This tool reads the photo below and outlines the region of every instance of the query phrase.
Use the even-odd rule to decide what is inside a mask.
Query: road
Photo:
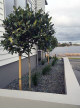
[[[80,59],[70,59],[70,62],[74,71],[76,77],[79,83],[80,86]]]

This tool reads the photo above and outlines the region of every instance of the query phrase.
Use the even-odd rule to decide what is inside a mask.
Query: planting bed
[[[52,60],[51,58],[50,63],[50,65],[49,63],[50,69],[48,69],[49,71],[45,74],[43,76],[42,71],[44,67],[45,69],[45,66],[48,66],[47,62],[43,65],[39,65],[36,70],[35,68],[32,72],[32,84],[31,91],[39,92],[54,93],[61,94],[65,94],[65,85],[64,81],[65,83],[64,78],[64,65],[62,60],[58,60],[54,65],[54,66],[50,66],[52,64]],[[22,89],[28,91],[29,91],[28,84],[29,86],[28,81],[28,73],[25,73],[27,74],[23,76],[22,79]],[[5,89],[13,89],[18,90],[19,88],[18,79],[15,79],[15,80],[5,87]],[[36,76],[37,78],[34,77],[33,79],[33,77],[35,73],[36,71]],[[34,85],[33,81],[37,83]]]

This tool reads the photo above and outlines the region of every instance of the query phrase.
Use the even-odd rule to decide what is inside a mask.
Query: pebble
[[[46,62],[44,65],[40,65],[37,67],[37,71],[35,68],[32,72],[33,75],[36,71],[37,72],[40,74],[40,77],[38,81],[38,85],[36,87],[32,84],[31,88],[33,88],[30,90],[37,92],[53,93],[60,94],[65,94],[65,86],[64,79],[65,81],[64,76],[64,68],[63,61],[62,60],[58,60],[56,64],[55,65],[51,67],[51,70],[48,75],[44,75],[44,76],[41,74],[42,70],[47,64]],[[22,90],[24,90],[29,91],[28,84],[29,86],[28,77],[28,73],[26,73],[22,78]],[[13,81],[4,88],[7,89],[19,90],[19,84],[18,79],[16,79]],[[53,60],[50,60],[50,64],[52,61]]]

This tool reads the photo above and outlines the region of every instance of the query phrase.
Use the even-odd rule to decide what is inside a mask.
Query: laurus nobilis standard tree
[[[27,8],[25,10],[19,7],[16,10],[15,6],[14,9],[13,13],[12,13],[3,21],[3,25],[5,29],[5,32],[2,37],[4,39],[1,42],[1,44],[4,48],[6,50],[10,53],[12,54],[14,53],[18,53],[19,55],[19,88],[21,91],[22,87],[21,72],[21,57],[23,53],[26,53],[28,55],[29,71],[29,88],[31,88],[31,72],[30,57],[31,50],[33,47],[33,45],[36,41],[36,23],[34,15],[34,12],[30,10],[29,6],[27,6]]]
[[[48,63],[49,65],[49,52],[53,50],[58,44],[58,43],[57,39],[53,36],[52,35],[49,45],[49,47],[47,47],[47,51]]]
[[[31,89],[31,69],[30,56],[32,49],[36,49],[34,48],[34,44],[37,44],[39,36],[38,34],[39,32],[39,27],[37,22],[39,21],[37,20],[33,11],[31,11],[31,10],[27,5],[27,9],[25,11],[25,18],[24,16],[25,20],[25,28],[26,28],[24,36],[25,36],[25,40],[24,44],[25,50],[24,52],[28,55],[28,59],[29,71],[29,89]]]
[[[38,43],[38,47],[41,51],[42,49],[42,60],[43,58],[43,52],[45,49],[45,42],[47,39],[48,41],[50,37],[45,34],[45,31],[47,34],[48,30],[49,22],[51,18],[50,19],[48,13],[43,13],[42,9],[41,11],[40,9],[35,15],[37,20],[39,21],[37,22],[39,27],[39,31],[38,35],[39,33]]]
[[[41,48],[42,52],[45,51],[49,52],[51,50],[56,47],[57,43],[57,39],[52,35],[55,33],[53,26],[55,25],[51,23],[51,18],[52,20],[51,16],[50,18],[48,13],[44,13],[41,18],[42,22],[41,20],[40,27],[41,25],[40,32],[40,37],[38,41],[38,46],[40,50]],[[48,57],[48,64],[49,62],[49,55]]]
[[[5,32],[2,37],[4,40],[1,41],[1,43],[5,50],[6,50],[10,53],[12,54],[17,53],[18,53],[19,57],[19,89],[22,90],[22,85],[21,74],[22,76],[21,67],[21,57],[24,52],[24,49],[25,51],[23,40],[24,42],[24,32],[25,34],[24,23],[23,16],[24,10],[23,10],[19,7],[17,10],[14,6],[14,12],[9,15],[3,22],[3,25],[5,29]]]

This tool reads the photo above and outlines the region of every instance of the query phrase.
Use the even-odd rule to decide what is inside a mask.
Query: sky
[[[80,43],[80,0],[47,0],[48,4],[46,7],[46,12],[49,12],[49,15],[52,16],[52,21],[54,25],[55,33],[56,31],[55,35],[59,42],[66,42],[64,41],[69,42]]]

